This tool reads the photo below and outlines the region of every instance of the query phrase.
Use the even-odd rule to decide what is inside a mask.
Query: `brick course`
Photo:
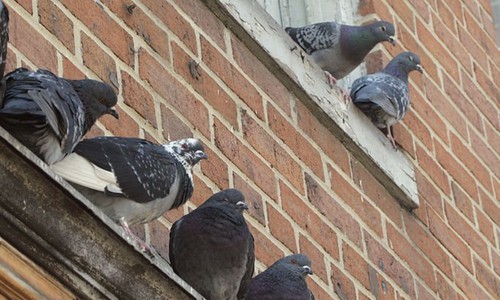
[[[396,24],[399,43],[396,48],[384,45],[369,57],[369,70],[374,71],[388,61],[391,55],[404,50],[414,51],[422,57],[424,75],[412,73],[410,77],[412,108],[403,123],[395,127],[395,138],[414,163],[421,207],[411,213],[406,211],[342,144],[266,65],[253,56],[252,51],[199,0],[133,0],[137,7],[130,13],[126,8],[132,1],[4,0],[10,11],[10,39],[7,70],[22,66],[44,68],[70,78],[93,77],[111,83],[119,94],[119,121],[104,116],[88,136],[107,134],[142,137],[159,141],[190,136],[200,137],[206,145],[209,156],[195,171],[195,195],[187,206],[168,213],[161,220],[133,229],[148,239],[166,257],[169,225],[220,188],[235,187],[244,191],[251,208],[246,216],[256,240],[257,266],[262,269],[287,253],[300,251],[312,257],[315,274],[307,281],[318,299],[493,299],[498,296],[500,280],[500,162],[500,116],[499,112],[500,82],[500,52],[495,45],[490,1],[361,0],[358,12],[364,16],[375,14]],[[191,59],[199,63],[201,78],[195,81],[189,73],[188,64]]]

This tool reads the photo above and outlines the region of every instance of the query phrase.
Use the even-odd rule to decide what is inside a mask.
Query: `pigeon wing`
[[[339,42],[340,34],[340,24],[333,22],[325,22],[321,23],[312,24],[307,26],[296,28],[289,27],[285,29],[292,39],[308,54],[310,54],[318,50],[330,48]]]

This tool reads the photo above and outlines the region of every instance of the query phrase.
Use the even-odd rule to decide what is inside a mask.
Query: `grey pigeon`
[[[49,165],[60,160],[73,151],[75,146],[90,129],[98,118],[105,114],[109,114],[118,119],[118,115],[113,107],[117,101],[116,93],[110,86],[102,82],[88,79],[80,80],[68,80],[61,78],[46,70],[30,71],[23,68],[19,68],[8,74],[2,79],[3,97],[0,97],[0,124],[16,138]]]
[[[135,238],[129,229],[129,225],[149,222],[161,216],[167,211],[178,207],[186,202],[192,196],[194,185],[193,186],[192,168],[201,160],[207,158],[202,144],[198,139],[190,138],[173,141],[164,145],[159,145],[140,138],[110,137],[97,137],[83,140],[75,147],[74,152],[61,161],[51,166],[56,173],[67,180],[94,191],[93,193],[85,192],[89,199],[104,211],[114,221],[121,224],[130,237]]]
[[[406,113],[410,102],[408,88],[408,76],[411,71],[416,70],[422,73],[423,70],[420,64],[420,58],[415,54],[411,52],[403,52],[393,58],[383,70],[379,72],[360,77],[353,82],[350,95],[354,103],[364,114],[368,116],[375,125],[379,128],[387,128],[387,136],[395,148],[396,146],[395,141],[391,131],[391,126],[401,120]]]
[[[243,216],[243,210],[247,208],[243,194],[235,189],[226,189],[211,196],[208,200],[173,224],[170,234],[169,254],[171,264],[175,272],[207,299],[245,299],[254,269],[254,241]]]
[[[311,267],[311,262],[309,258],[302,254],[294,254],[285,257],[277,261],[266,270],[252,279],[246,300],[263,300],[267,299],[272,300],[314,300],[314,296],[307,286],[306,280],[306,276],[313,274]]]
[[[3,76],[5,71],[7,52],[7,48],[9,37],[9,30],[8,26],[9,22],[9,14],[8,10],[3,1],[0,1],[0,80]]]
[[[325,72],[329,78],[330,83],[335,83],[337,79],[343,78],[360,65],[368,53],[380,42],[387,41],[395,45],[395,29],[392,24],[384,21],[378,21],[371,24],[362,26],[355,26],[345,25],[334,22],[326,22],[313,24],[297,28],[288,27],[284,29],[290,36]]]

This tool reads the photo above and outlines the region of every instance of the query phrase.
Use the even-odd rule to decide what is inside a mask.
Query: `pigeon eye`
[[[382,26],[381,29],[384,33],[386,31],[386,27],[384,26]]]

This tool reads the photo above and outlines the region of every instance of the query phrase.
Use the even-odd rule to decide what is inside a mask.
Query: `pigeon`
[[[3,76],[5,71],[7,51],[7,46],[9,38],[9,30],[8,26],[9,22],[9,14],[8,10],[3,1],[0,1],[0,80]]]
[[[170,233],[169,256],[173,270],[196,290],[207,299],[245,299],[253,272],[255,259],[254,250],[254,240],[244,219],[243,212],[247,207],[244,196],[241,192],[235,189],[226,189],[215,194],[197,208],[174,223]]]
[[[158,218],[170,209],[174,209],[185,203],[192,196],[194,187],[192,169],[201,160],[207,158],[202,144],[198,139],[190,138],[172,141],[164,145],[156,144],[140,138],[116,137],[104,136],[83,140],[75,147],[74,152],[59,162],[51,166],[52,170],[57,174],[69,181],[91,190],[85,192],[91,201],[113,220],[121,225],[129,237],[138,240],[130,230],[129,225],[149,222]],[[143,249],[148,246],[138,241]]]
[[[113,107],[117,102],[117,97],[112,87],[102,82],[90,79],[78,80],[69,80],[61,78],[46,70],[31,71],[24,68],[19,68],[8,74],[3,78],[1,84],[3,97],[0,97],[0,125],[49,165],[59,161],[72,152],[75,146],[90,129],[98,118],[105,114],[109,114],[118,119],[118,114]]]
[[[314,296],[307,286],[306,279],[306,275],[312,275],[311,262],[307,256],[302,254],[293,254],[280,259],[273,264],[269,268],[252,279],[246,300],[286,300],[290,299],[299,300],[314,300]]]
[[[331,84],[336,83],[336,80],[344,77],[361,64],[367,54],[380,42],[387,41],[395,46],[395,29],[393,25],[385,21],[378,21],[368,25],[358,26],[353,26],[330,22],[317,23],[298,28],[288,27],[284,29],[289,35],[325,72],[329,78]]]
[[[423,70],[420,64],[420,58],[415,54],[411,52],[403,52],[392,59],[382,71],[357,78],[352,84],[350,96],[357,107],[379,128],[387,128],[387,136],[395,149],[396,147],[395,141],[391,131],[391,126],[401,120],[404,116],[410,103],[408,88],[408,76],[410,72],[416,70],[423,73]]]

